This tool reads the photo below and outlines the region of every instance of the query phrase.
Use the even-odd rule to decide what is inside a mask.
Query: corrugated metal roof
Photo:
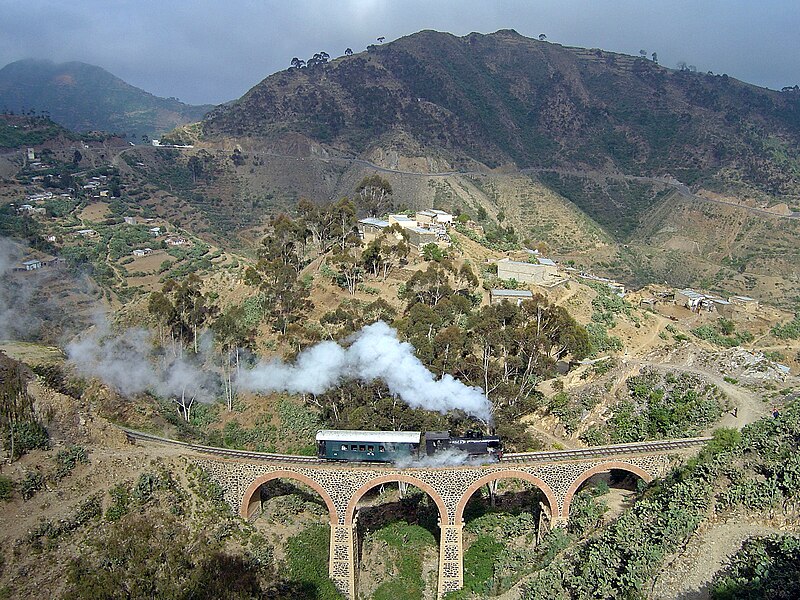
[[[532,299],[533,294],[530,290],[520,290],[498,289],[493,289],[490,293],[494,296],[522,297],[531,297]]]
[[[371,218],[365,218],[358,221],[361,223],[367,224],[382,228],[389,227],[389,222],[380,219],[369,217]]]
[[[705,295],[690,289],[685,289],[680,291],[680,293],[690,299],[705,299],[706,297]]]
[[[319,430],[316,435],[316,441],[336,441],[359,442],[376,442],[413,443],[418,444],[420,443],[422,432],[418,431],[372,431],[350,430]]]
[[[390,218],[393,218],[398,221],[415,221],[416,219],[407,215],[403,214],[393,214],[388,216],[390,216]]]
[[[539,257],[538,260],[539,264],[543,265],[552,266],[556,266],[556,264],[553,260],[542,257]]]

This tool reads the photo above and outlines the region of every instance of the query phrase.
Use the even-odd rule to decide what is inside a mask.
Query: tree
[[[295,221],[283,214],[272,220],[272,232],[263,239],[256,268],[250,267],[245,271],[245,282],[260,289],[264,296],[265,317],[270,319],[275,330],[285,333],[288,325],[299,320],[312,305],[309,299],[309,291],[298,278],[303,262],[304,246],[307,235],[307,230],[301,221]]]
[[[232,410],[235,392],[233,375],[234,365],[237,376],[240,371],[240,349],[245,348],[253,348],[255,331],[244,326],[245,319],[244,310],[241,306],[235,306],[218,316],[212,324],[211,328],[215,335],[215,341],[221,349],[224,389],[228,411]]]
[[[353,51],[350,47],[346,48],[344,54],[347,56],[349,56],[353,54]]]
[[[647,51],[643,49],[640,49],[639,54],[642,58],[646,58],[647,54]]]
[[[290,63],[293,68],[299,69],[305,66],[305,61],[302,60],[296,57],[292,58],[292,59]]]
[[[651,56],[652,57],[652,61],[657,64],[658,62],[658,57],[656,52],[653,52]]]
[[[422,251],[423,249],[422,255],[425,260],[430,261],[440,262],[444,259],[444,254],[437,244],[433,243],[428,243],[423,246]]]
[[[542,34],[539,34],[538,39],[541,41],[546,41],[547,37],[544,33],[540,33]]]
[[[201,280],[195,273],[191,273],[179,283],[171,278],[163,286],[161,291],[151,293],[148,303],[148,312],[169,329],[173,343],[173,352],[176,356],[182,352],[182,345],[176,345],[177,341],[192,345],[195,353],[198,353],[198,331],[204,325],[216,314],[217,308],[211,304],[209,297],[201,292]]]
[[[382,44],[384,42],[385,38],[385,37],[382,36],[377,38],[377,41]]]
[[[393,189],[388,181],[377,174],[373,174],[362,179],[356,189],[358,207],[370,216],[375,217],[382,215],[392,206],[392,201]]]

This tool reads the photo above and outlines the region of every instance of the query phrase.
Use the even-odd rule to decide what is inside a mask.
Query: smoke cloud
[[[194,399],[201,402],[209,402],[213,400],[219,388],[217,379],[203,367],[202,354],[198,357],[170,356],[169,352],[158,347],[154,342],[151,332],[143,329],[129,329],[112,334],[106,322],[100,322],[91,333],[67,345],[66,350],[69,361],[80,375],[97,378],[127,396],[148,391],[162,397]]]
[[[470,456],[465,453],[452,448],[448,448],[437,452],[430,456],[426,455],[416,458],[409,457],[394,461],[394,465],[398,468],[419,468],[434,467],[457,466],[477,466],[489,464],[493,464],[497,459],[488,455],[484,456]]]
[[[459,409],[486,422],[491,422],[491,404],[480,388],[468,386],[448,374],[437,380],[415,355],[412,344],[399,341],[395,331],[385,323],[379,321],[364,328],[349,339],[350,345],[346,348],[334,342],[322,342],[302,352],[293,365],[277,360],[259,363],[255,368],[243,372],[239,379],[239,385],[246,389],[259,392],[284,391],[295,393],[320,394],[348,380],[373,381],[379,379],[387,385],[391,393],[413,408],[419,408],[444,413]]]

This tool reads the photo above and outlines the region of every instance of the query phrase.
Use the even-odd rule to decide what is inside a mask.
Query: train
[[[462,455],[465,460],[499,461],[503,451],[501,439],[497,436],[484,434],[480,432],[468,432],[463,436],[452,436],[446,431],[429,432],[411,431],[319,430],[316,435],[317,454],[320,459],[331,461],[389,463],[410,461],[440,455],[445,451],[457,458]]]

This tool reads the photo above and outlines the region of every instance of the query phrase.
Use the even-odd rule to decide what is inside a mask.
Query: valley
[[[496,433],[508,454],[709,436],[707,446],[649,485],[626,470],[609,469],[579,486],[567,521],[557,526],[536,483],[512,477],[480,487],[464,502],[463,587],[444,598],[724,598],[760,555],[796,569],[798,523],[796,439],[800,430],[800,210],[797,174],[797,93],[766,90],[723,76],[670,70],[643,58],[545,43],[505,31],[459,37],[428,31],[319,64],[280,71],[191,125],[175,120],[155,145],[115,134],[70,132],[44,116],[0,114],[0,361],[4,463],[0,471],[0,598],[61,597],[130,597],[341,598],[327,570],[331,545],[326,503],[317,490],[291,478],[266,481],[254,495],[252,519],[241,519],[224,499],[225,490],[177,446],[130,442],[121,426],[194,445],[314,457],[319,429]],[[442,523],[429,490],[388,482],[366,492],[354,508],[357,598],[437,598]],[[778,568],[759,584],[765,595],[792,587]]]

